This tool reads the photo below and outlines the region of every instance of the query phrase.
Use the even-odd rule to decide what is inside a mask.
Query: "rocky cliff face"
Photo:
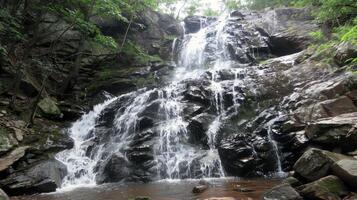
[[[169,16],[146,10],[135,20],[128,36],[128,41],[134,42],[132,52],[124,51],[118,54],[105,47],[95,45],[89,41],[85,41],[85,51],[76,85],[63,96],[57,92],[72,69],[71,70],[72,55],[76,54],[80,39],[80,33],[74,30],[68,31],[61,35],[62,31],[71,26],[53,16],[47,16],[46,20],[40,25],[40,29],[45,32],[55,32],[36,45],[30,59],[31,64],[20,83],[15,110],[9,107],[13,90],[12,85],[15,78],[14,68],[6,62],[1,62],[0,73],[0,188],[4,189],[9,195],[18,195],[53,191],[61,185],[63,177],[67,174],[67,167],[53,158],[56,153],[73,147],[73,140],[66,134],[66,128],[94,105],[106,98],[109,93],[116,95],[135,90],[145,86],[160,84],[169,73],[172,67],[165,62],[171,55],[171,45],[174,38],[182,35],[182,29],[178,22]],[[106,35],[115,36],[120,46],[127,25],[114,20],[93,19]],[[33,104],[41,88],[41,80],[49,74],[43,97],[39,104],[34,126],[27,125],[30,112],[29,105]],[[162,76],[162,80],[155,78],[156,74]]]

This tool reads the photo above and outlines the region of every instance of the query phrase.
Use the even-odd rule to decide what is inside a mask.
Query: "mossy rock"
[[[52,118],[57,118],[61,117],[62,114],[60,110],[57,105],[56,101],[50,98],[51,97],[46,97],[40,101],[38,105],[40,109],[44,115],[44,116]]]
[[[301,194],[305,197],[311,199],[329,199],[333,200],[336,199],[336,200],[343,196],[347,195],[349,193],[347,188],[344,184],[338,177],[330,175],[330,176],[325,177],[311,183],[310,183],[300,187],[304,188],[301,190]]]

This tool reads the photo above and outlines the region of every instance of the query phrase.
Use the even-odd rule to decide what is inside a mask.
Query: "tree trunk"
[[[121,50],[123,49],[127,39],[128,34],[134,18],[134,14],[132,14],[128,25],[123,39],[121,46],[119,51],[123,51]]]

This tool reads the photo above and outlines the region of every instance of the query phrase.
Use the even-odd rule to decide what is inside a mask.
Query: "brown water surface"
[[[192,194],[192,188],[200,183],[196,180],[186,180],[173,182],[171,181],[164,181],[142,184],[132,184],[126,185],[110,184],[93,187],[81,188],[77,188],[71,191],[29,196],[16,197],[10,198],[13,200],[126,200],[140,196],[145,196],[149,197],[153,200],[202,200],[215,197],[231,197],[231,199],[242,200],[256,200],[260,199],[264,191],[276,185],[281,181],[277,180],[248,180],[226,179],[214,179],[208,181],[209,187],[207,190],[200,194]],[[236,189],[238,188],[244,188],[242,189]]]

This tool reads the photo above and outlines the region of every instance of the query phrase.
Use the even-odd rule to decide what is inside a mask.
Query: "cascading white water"
[[[175,75],[168,86],[149,90],[144,89],[117,97],[112,98],[94,107],[94,109],[72,125],[69,132],[75,143],[74,148],[58,154],[57,158],[68,166],[68,173],[62,187],[68,187],[86,184],[95,184],[97,173],[96,169],[97,165],[105,160],[113,153],[120,153],[128,160],[125,152],[138,132],[137,128],[141,115],[150,104],[151,95],[158,94],[153,103],[159,103],[158,110],[152,112],[158,112],[162,118],[155,123],[156,127],[153,131],[157,133],[153,147],[153,154],[157,167],[158,179],[175,179],[192,178],[221,177],[225,175],[216,145],[217,135],[222,127],[222,122],[227,116],[228,111],[224,104],[225,100],[223,93],[230,89],[233,95],[233,103],[237,113],[237,107],[239,107],[240,93],[236,88],[244,83],[238,75],[246,71],[242,68],[232,68],[233,63],[228,50],[228,42],[233,36],[227,33],[226,28],[230,15],[223,15],[218,20],[210,24],[201,21],[201,28],[197,33],[186,34],[182,40],[181,49],[178,59]],[[210,76],[208,89],[212,94],[212,105],[215,109],[215,115],[206,132],[208,149],[198,148],[188,143],[188,127],[189,121],[183,117],[183,92],[186,87],[186,81],[199,79],[206,75]],[[116,112],[113,127],[113,133],[107,141],[97,146],[88,157],[87,152],[91,141],[95,140],[93,133],[98,119],[107,106],[125,97],[125,103]],[[235,74],[234,82],[223,81],[220,74],[222,70],[230,70]],[[174,58],[178,39],[175,38],[171,53]],[[207,55],[208,47],[215,54]],[[214,39],[208,39],[208,35],[215,34]]]
[[[66,187],[82,185],[95,185],[95,175],[92,169],[96,164],[99,158],[90,158],[86,156],[86,153],[88,145],[86,142],[91,140],[89,134],[95,129],[96,121],[100,115],[101,112],[111,103],[117,99],[117,97],[109,99],[102,103],[95,106],[92,111],[82,116],[80,120],[76,121],[69,130],[70,135],[74,141],[74,145],[73,149],[61,152],[57,155],[57,159],[62,162],[67,166],[68,170],[68,174],[65,178],[63,182],[62,187]]]

